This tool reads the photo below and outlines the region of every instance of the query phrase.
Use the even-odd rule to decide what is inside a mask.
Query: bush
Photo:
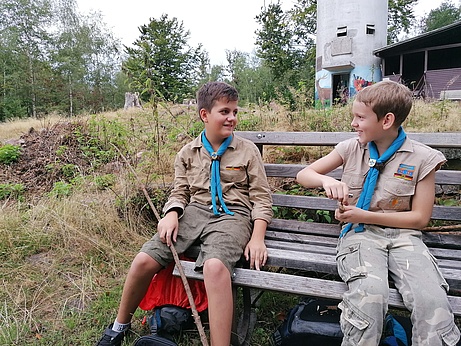
[[[0,148],[0,163],[5,164],[10,164],[14,162],[19,161],[18,160],[20,156],[21,148],[22,147],[13,145],[7,144],[1,147]]]

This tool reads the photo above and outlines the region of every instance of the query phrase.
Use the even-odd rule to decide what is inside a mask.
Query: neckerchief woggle
[[[367,175],[363,188],[356,206],[357,207],[367,211],[369,209],[380,171],[384,166],[387,160],[391,158],[394,154],[403,144],[406,138],[406,134],[400,125],[398,132],[398,136],[380,158],[376,145],[373,141],[368,143],[369,155],[370,155],[369,164],[370,168]],[[348,223],[342,230],[338,238],[342,237],[351,229],[353,225],[352,223]],[[364,232],[364,223],[359,223],[354,232]]]
[[[221,157],[227,149],[232,140],[233,136],[232,135],[226,138],[216,152],[213,149],[210,143],[206,137],[205,130],[201,133],[201,139],[204,146],[210,155],[212,161],[211,165],[210,180],[211,194],[213,213],[216,215],[221,215],[217,207],[216,198],[217,196],[222,209],[226,214],[233,215],[235,214],[230,211],[225,204],[222,193],[222,190],[220,180],[220,161]]]

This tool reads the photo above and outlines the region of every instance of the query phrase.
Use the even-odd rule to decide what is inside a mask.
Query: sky
[[[258,28],[255,17],[261,13],[261,8],[275,0],[174,0],[131,0],[125,1],[103,0],[76,0],[78,5],[78,11],[83,14],[87,14],[91,11],[98,11],[102,13],[104,21],[114,34],[124,45],[129,46],[139,37],[138,27],[149,23],[151,18],[160,19],[162,14],[167,14],[170,19],[174,17],[183,22],[184,28],[190,31],[189,45],[196,47],[200,42],[209,54],[211,65],[226,65],[225,50],[236,50],[249,53],[254,52],[255,32]],[[439,7],[443,0],[419,0],[415,8],[415,16],[421,16],[428,13],[432,9]],[[282,10],[287,10],[293,7],[294,0],[281,0]],[[453,0],[457,6],[460,0]]]

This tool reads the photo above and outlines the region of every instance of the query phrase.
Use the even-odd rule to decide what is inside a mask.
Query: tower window
[[[366,27],[366,34],[373,35],[375,32],[375,25],[373,24],[367,24]]]
[[[347,26],[342,26],[344,27],[338,27],[337,30],[337,37],[343,37],[347,36]]]

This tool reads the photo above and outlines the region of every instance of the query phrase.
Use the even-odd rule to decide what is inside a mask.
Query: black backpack
[[[148,317],[148,323],[151,335],[143,336],[139,338],[135,341],[134,346],[178,346],[172,339],[172,334],[181,332],[183,328],[188,326],[193,323],[191,311],[192,310],[172,305],[166,305],[154,309],[153,314]]]
[[[325,299],[321,299],[307,298],[291,309],[283,322],[273,334],[272,339],[273,345],[278,346],[303,346],[305,345],[340,346],[342,341],[343,335],[340,326],[340,316],[341,312],[336,301]]]

